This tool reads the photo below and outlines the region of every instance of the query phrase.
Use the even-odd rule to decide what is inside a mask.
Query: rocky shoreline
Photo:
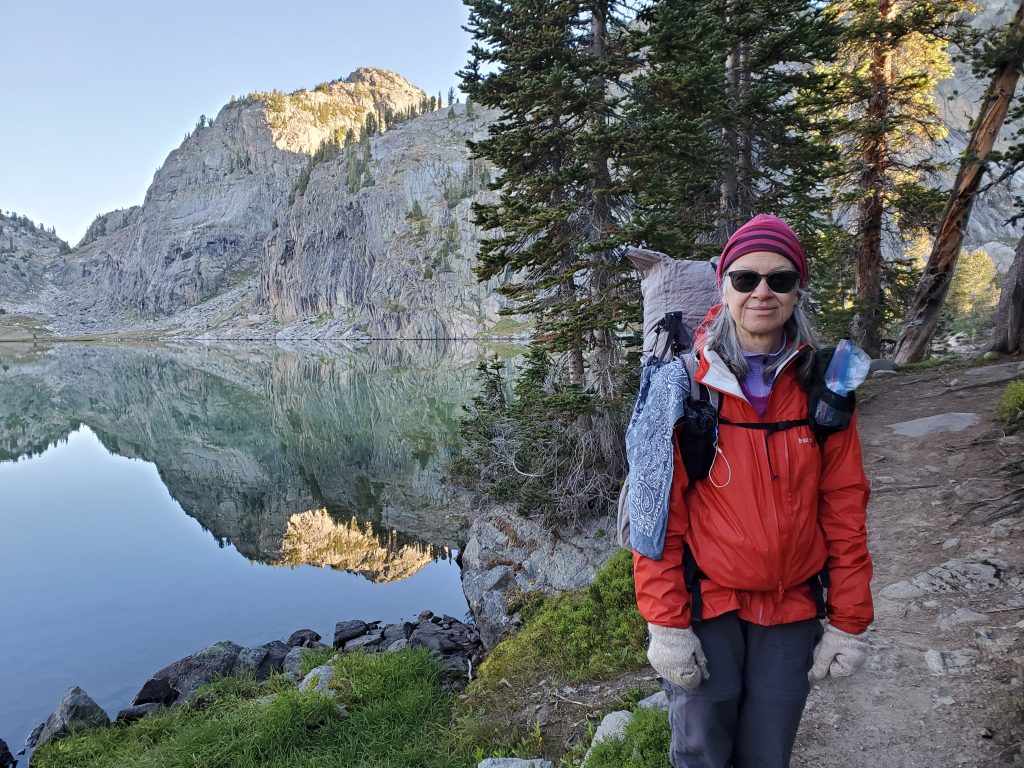
[[[310,629],[296,630],[286,641],[274,640],[260,646],[247,648],[230,641],[222,641],[169,664],[153,674],[114,720],[77,685],[69,688],[52,714],[35,728],[18,756],[62,738],[79,729],[109,726],[113,723],[134,723],[166,707],[177,707],[192,700],[200,688],[220,678],[251,675],[259,682],[276,673],[282,674],[304,691],[327,692],[333,671],[332,662],[336,655],[349,652],[386,653],[411,648],[425,648],[434,655],[440,665],[444,685],[459,690],[472,678],[473,670],[483,657],[484,649],[477,629],[451,616],[437,616],[426,610],[413,621],[385,624],[378,621],[345,620],[337,622],[332,645],[323,643],[319,634]],[[18,763],[6,744],[0,739],[0,768],[10,768]],[[301,670],[306,657],[319,653],[324,662],[304,675]]]
[[[220,678],[250,675],[260,682],[275,673],[284,675],[303,691],[328,692],[336,655],[351,652],[386,653],[411,648],[427,648],[438,661],[445,686],[458,691],[473,679],[474,670],[489,650],[522,625],[516,596],[533,592],[553,593],[586,587],[617,545],[609,532],[614,520],[594,520],[585,531],[551,532],[535,520],[522,517],[509,507],[496,505],[477,511],[459,560],[464,590],[473,618],[472,624],[424,610],[415,620],[389,624],[352,619],[337,622],[332,643],[327,645],[313,629],[298,629],[285,640],[273,640],[257,647],[243,647],[227,639],[170,663],[153,674],[113,719],[78,685],[69,687],[51,715],[36,727],[17,756],[29,755],[40,746],[64,738],[74,730],[136,722],[162,709],[180,706],[192,700],[199,688]],[[5,744],[0,738],[0,768],[11,768],[19,763]],[[305,675],[300,672],[306,656],[320,654],[324,660]]]

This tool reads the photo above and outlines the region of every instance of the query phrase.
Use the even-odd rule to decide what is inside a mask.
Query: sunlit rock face
[[[402,543],[396,530],[375,533],[372,523],[361,524],[354,517],[345,522],[336,522],[324,508],[295,514],[289,518],[282,545],[280,564],[292,566],[305,565],[324,566],[359,574],[376,583],[396,581],[407,578],[448,552],[423,543]]]
[[[0,461],[37,454],[82,424],[89,426],[111,452],[153,462],[172,497],[213,536],[254,560],[278,563],[293,515],[324,508],[335,522],[357,518],[362,534],[368,522],[380,535],[377,546],[401,548],[412,541],[454,548],[462,535],[464,521],[452,512],[451,490],[442,481],[444,463],[456,434],[454,415],[469,396],[476,357],[424,344],[410,350],[391,348],[311,355],[264,347],[252,350],[194,347],[173,351],[61,345],[41,354],[0,360]],[[400,573],[405,566],[380,566],[380,573]]]
[[[195,304],[231,286],[254,285],[262,264],[265,237],[289,206],[289,197],[298,175],[320,143],[352,130],[357,132],[370,111],[382,116],[384,109],[402,110],[419,103],[425,94],[399,76],[380,70],[359,70],[344,81],[326,84],[316,91],[300,91],[293,94],[254,94],[226,105],[210,123],[202,121],[158,169],[141,207],[100,217],[57,279],[71,314],[80,316],[83,327],[115,328],[131,317],[163,317]]]
[[[397,114],[406,112],[412,105],[418,108],[425,93],[397,73],[375,68],[359,68],[345,79],[321,84],[312,90],[300,90],[290,94],[257,94],[252,97],[266,103],[266,112],[274,143],[281,150],[311,155],[328,139],[344,137],[346,131],[358,132],[370,112],[379,117],[392,113]]]

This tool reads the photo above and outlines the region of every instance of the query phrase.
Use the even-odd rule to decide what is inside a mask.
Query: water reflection
[[[440,557],[450,558],[450,550],[418,542],[403,542],[396,530],[383,535],[374,531],[372,523],[367,522],[361,525],[354,516],[344,523],[335,522],[324,508],[293,515],[289,521],[282,548],[281,564],[293,566],[314,565],[360,574],[375,583],[390,582],[405,579]]]
[[[86,424],[113,454],[154,462],[164,484],[183,509],[223,544],[230,543],[249,559],[270,563],[293,562],[305,551],[318,562],[345,569],[345,557],[327,550],[342,547],[350,519],[362,538],[372,536],[383,553],[351,565],[355,571],[390,578],[408,568],[411,543],[421,542],[422,557],[439,554],[429,546],[455,547],[464,522],[452,513],[451,493],[442,482],[441,469],[456,436],[456,415],[472,386],[477,350],[427,342],[414,345],[372,345],[359,350],[319,348],[313,352],[270,348],[191,347],[147,349],[62,345],[51,349],[0,353],[0,461],[36,455]],[[307,535],[318,528],[324,546],[294,545],[299,528]]]

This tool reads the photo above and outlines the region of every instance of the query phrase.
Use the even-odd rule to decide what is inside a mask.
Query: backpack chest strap
[[[792,420],[773,422],[734,422],[727,419],[719,414],[718,419],[718,423],[742,428],[762,430],[770,434],[803,426],[810,426],[810,419]]]

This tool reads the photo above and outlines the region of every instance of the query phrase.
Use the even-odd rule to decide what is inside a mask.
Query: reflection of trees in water
[[[279,564],[293,567],[306,564],[358,573],[375,582],[389,582],[408,578],[428,564],[442,558],[451,559],[450,551],[446,548],[412,541],[395,530],[375,531],[372,522],[361,522],[353,517],[340,522],[333,519],[324,508],[291,515],[284,537]]]
[[[279,558],[289,519],[297,512],[324,507],[337,520],[371,521],[375,531],[397,529],[419,540],[452,543],[458,535],[458,525],[443,515],[449,506],[440,475],[443,459],[456,437],[456,415],[472,384],[475,359],[454,356],[444,344],[371,346],[357,351],[301,353],[272,348],[241,350],[190,346],[171,351],[61,345],[29,365],[0,370],[0,424],[11,423],[0,444],[4,459],[37,452],[85,422],[112,452],[154,462],[165,484],[184,509],[221,542],[230,541],[249,558],[273,561]]]

